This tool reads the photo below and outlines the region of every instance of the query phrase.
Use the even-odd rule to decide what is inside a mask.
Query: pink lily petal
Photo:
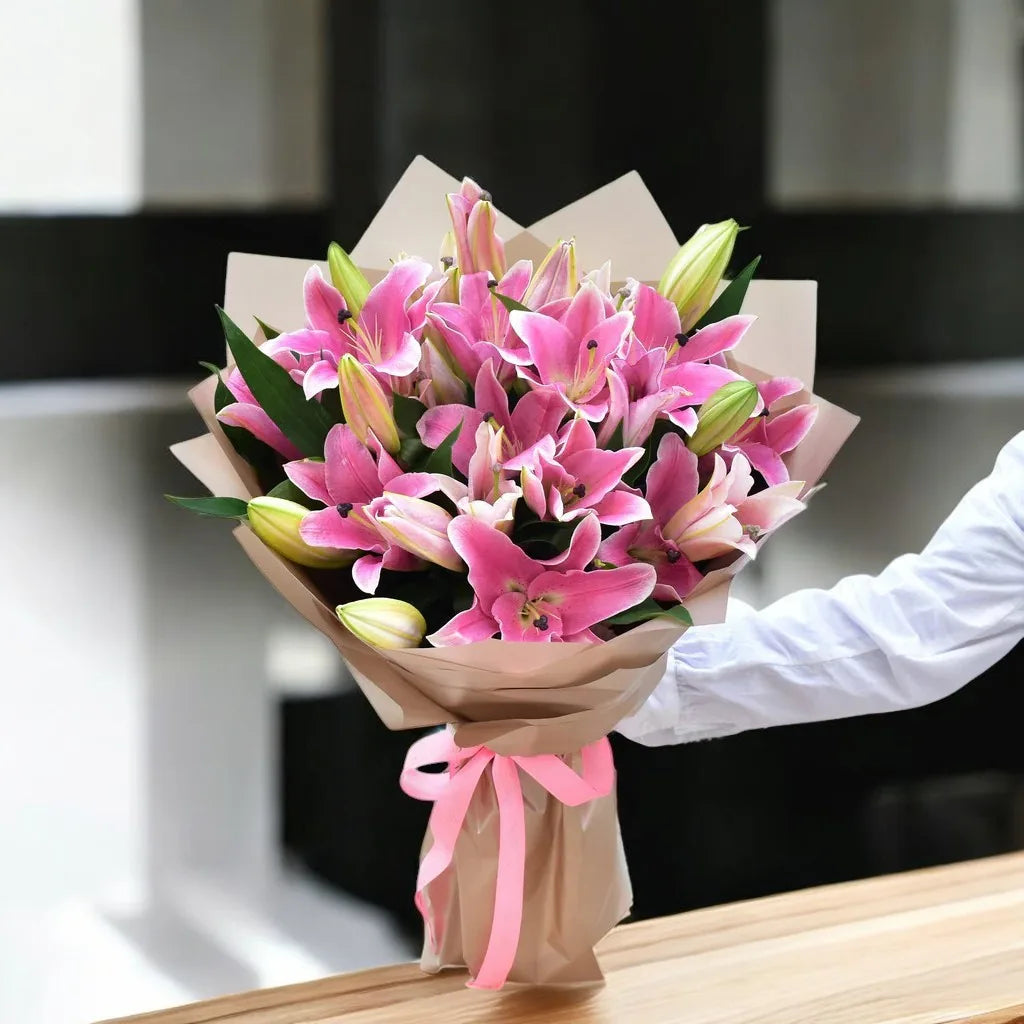
[[[307,324],[318,331],[333,334],[339,331],[338,313],[348,308],[341,293],[325,280],[319,266],[314,266],[309,269],[304,278],[303,285],[304,302]]]
[[[322,359],[325,352],[337,356],[342,347],[337,336],[322,330],[312,329],[304,329],[283,334],[261,346],[261,350],[272,355],[284,352],[318,356]]]
[[[541,313],[518,311],[510,313],[511,326],[526,346],[542,380],[546,382],[560,382],[567,385],[572,381],[577,359],[579,344],[566,327]]]
[[[642,546],[640,536],[643,529],[639,524],[630,524],[616,531],[608,538],[601,543],[597,558],[616,567],[632,563],[636,560],[634,556],[630,554],[631,549]]]
[[[302,382],[303,389],[307,399],[312,399],[328,389],[339,385],[339,378],[337,365],[326,360],[322,360],[313,364],[303,377]]]
[[[733,506],[737,506],[749,495],[754,483],[750,463],[742,453],[737,453],[732,459],[727,476],[728,485],[725,497],[725,502]]]
[[[813,404],[805,404],[769,418],[765,427],[768,443],[777,453],[784,454],[794,449],[808,434],[817,418],[818,406]]]
[[[438,483],[439,475],[430,473],[418,472],[420,473],[403,473],[388,480],[386,484],[387,494],[392,501],[397,500],[396,496],[400,496],[417,499],[444,489]],[[450,481],[455,485],[455,481]]]
[[[559,555],[538,564],[561,571],[584,570],[594,559],[601,543],[601,531],[597,515],[590,514],[583,519],[574,531],[568,549]]]
[[[334,506],[326,509],[308,513],[303,519],[299,529],[300,535],[306,543],[315,546],[341,550],[382,551],[384,546],[378,533],[367,521],[358,508],[353,509],[343,515]]]
[[[653,566],[642,564],[633,565],[607,570],[555,572],[544,572],[531,582],[528,592],[531,601],[543,601],[545,608],[553,606],[561,617],[563,631],[570,633],[580,632],[600,621],[634,606],[650,596],[656,583],[656,572]]]
[[[417,423],[417,430],[422,441],[428,448],[435,449],[448,437],[457,426],[462,425],[459,436],[453,448],[452,456],[453,464],[462,474],[467,474],[470,460],[474,451],[476,430],[483,420],[482,413],[476,409],[462,405],[443,405],[428,409]]]
[[[538,441],[556,434],[560,423],[565,417],[566,411],[564,402],[559,395],[542,391],[532,391],[521,398],[512,412],[510,420],[511,433],[518,445],[524,448],[534,445]],[[500,411],[496,410],[496,414],[500,416]]]
[[[286,463],[283,468],[289,480],[308,496],[327,505],[333,504],[332,500],[326,485],[326,469],[324,461],[304,459]]]
[[[427,637],[428,641],[435,647],[459,645],[487,640],[498,632],[498,626],[494,619],[480,608],[478,601],[474,601],[472,608],[457,614],[439,630]]]
[[[392,354],[375,364],[375,368],[381,372],[400,377],[406,376],[414,371],[419,365],[421,353],[420,345],[411,333],[405,333],[397,343]]]
[[[798,393],[803,390],[803,383],[795,377],[775,377],[761,383],[758,387],[765,407],[770,408],[780,399]]]
[[[673,363],[663,374],[663,385],[668,386],[683,387],[688,393],[688,404],[702,405],[712,394],[727,383],[744,379],[738,374],[724,367],[696,362]]]
[[[611,491],[621,482],[623,474],[643,456],[644,452],[643,448],[628,448],[617,451],[606,451],[598,449],[580,452],[561,457],[560,463],[567,475],[585,485],[586,489],[585,497],[591,501],[597,501]]]
[[[352,577],[357,587],[362,591],[369,594],[374,594],[378,586],[382,567],[382,558],[380,554],[368,554],[356,560],[352,567]]]
[[[371,289],[360,313],[359,320],[361,331],[378,346],[382,354],[389,355],[399,348],[410,327],[406,306],[414,292],[423,285],[431,271],[430,264],[418,259],[404,259],[395,264],[381,281]]]
[[[405,518],[413,521],[427,529],[446,534],[452,516],[437,504],[418,497],[396,491],[386,491],[383,497]],[[432,478],[430,484],[436,486]]]
[[[697,411],[690,407],[673,410],[668,413],[668,419],[674,424],[684,430],[687,434],[692,436],[696,429],[698,424],[698,420]]]
[[[217,419],[223,424],[243,428],[258,439],[289,460],[301,458],[301,452],[283,433],[260,406],[253,404],[245,404],[238,402],[223,407],[217,415]]]
[[[544,487],[535,470],[529,466],[523,466],[520,475],[520,484],[526,504],[541,519],[546,518],[547,508],[547,500]]]
[[[740,314],[729,317],[709,325],[693,334],[682,347],[679,357],[688,361],[701,362],[721,353],[735,348],[757,317]]]
[[[754,526],[763,532],[772,531],[804,510],[805,504],[797,499],[804,486],[803,481],[790,481],[790,482],[772,487],[747,497],[737,508],[737,515],[744,526]]]
[[[445,532],[434,529],[426,522],[426,516],[417,519],[410,515],[389,515],[389,509],[376,517],[377,527],[384,536],[394,544],[413,555],[456,572],[462,570],[462,562],[452,547]],[[434,505],[444,516],[444,527],[451,518]],[[429,501],[420,503],[428,506]]]
[[[528,260],[519,260],[509,268],[505,275],[500,279],[496,290],[501,294],[521,302],[528,286],[532,275],[532,263]]]
[[[745,456],[754,470],[758,471],[770,487],[788,481],[789,477],[788,471],[782,459],[775,450],[768,446],[761,444],[744,442],[738,448]]]
[[[750,542],[743,532],[742,524],[732,515],[733,510],[731,506],[718,506],[708,511],[702,518],[695,521],[679,539],[678,544],[680,551],[693,562],[699,562],[719,557],[728,553],[732,550],[749,546]]]
[[[665,524],[675,513],[698,493],[699,482],[697,458],[676,434],[668,433],[660,441],[656,457],[647,474],[646,497],[655,519]]]
[[[647,349],[657,346],[669,347],[674,344],[681,329],[678,311],[674,303],[658,294],[655,288],[641,284],[636,291],[636,297],[633,309],[634,315],[633,333]]]
[[[451,543],[468,567],[470,584],[484,608],[490,607],[500,594],[513,589],[526,591],[529,582],[537,573],[537,564],[503,533],[472,516],[459,516],[448,525],[448,533]]]
[[[594,284],[588,283],[581,286],[571,301],[560,321],[574,339],[586,339],[607,317],[604,297]],[[633,318],[626,313],[632,323]]]
[[[539,471],[542,462],[554,459],[556,447],[554,438],[549,435],[540,438],[537,442],[504,462],[503,468],[510,471],[518,471],[525,468],[529,468]]]
[[[626,490],[615,490],[608,494],[593,506],[596,513],[601,522],[607,525],[619,526],[632,523],[651,518],[651,509],[647,502],[641,497]]]
[[[682,556],[674,563],[664,561],[657,566],[658,583],[653,596],[658,600],[683,601],[702,580],[704,576],[687,557]]]
[[[561,638],[562,630],[562,620],[559,613],[545,603],[540,614],[526,607],[526,596],[518,592],[504,594],[497,598],[492,607],[491,612],[499,626],[501,639],[516,642],[550,642]],[[536,624],[543,621],[543,629]]]
[[[325,441],[326,483],[333,503],[367,504],[382,493],[377,467],[370,453],[347,424],[338,424],[331,428]]]
[[[509,412],[508,395],[496,377],[492,361],[488,359],[481,367],[474,384],[474,395],[476,407],[485,417],[489,412],[501,427],[508,431],[513,427]]]
[[[256,400],[237,367],[233,367],[227,374],[225,378],[225,384],[229,391],[238,402],[244,404],[258,406]]]
[[[623,433],[625,433],[625,426],[624,421],[629,405],[629,394],[627,385],[620,373],[610,366],[606,371],[606,380],[609,398],[606,418],[602,422],[597,437],[598,442],[602,447],[607,445],[610,441],[620,423],[623,423]]]

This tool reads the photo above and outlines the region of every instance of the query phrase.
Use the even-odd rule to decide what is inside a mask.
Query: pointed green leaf
[[[692,618],[684,605],[678,604],[665,608],[649,598],[634,607],[604,621],[610,625],[628,625],[638,623],[662,616],[672,618],[684,625],[693,626]]]
[[[509,312],[516,311],[530,311],[529,307],[509,296],[493,291],[494,297],[500,301]]]
[[[282,332],[268,325],[258,317],[254,317],[264,335],[265,339],[268,341],[278,337]]]
[[[624,446],[624,425],[621,420],[614,430],[605,448],[610,451],[620,451]]]
[[[420,418],[426,412],[426,406],[417,399],[395,393],[394,398],[394,417],[400,432],[407,437],[417,437],[416,426]]]
[[[708,325],[740,313],[748,286],[761,260],[761,256],[757,256],[745,267],[740,271],[719,296],[695,326],[698,330]]]
[[[452,451],[461,431],[463,425],[461,421],[430,455],[427,459],[425,465],[425,471],[444,474],[449,476],[453,476],[452,457]]]
[[[245,518],[247,514],[247,502],[241,499],[226,497],[197,497],[193,498],[164,495],[168,500],[188,510],[204,516],[222,518],[232,518],[236,519]]]
[[[259,349],[219,306],[218,309],[228,347],[243,378],[259,404],[271,419],[305,456],[323,455],[325,437],[333,424],[331,417],[316,400],[307,400],[301,386],[293,380],[287,371]]]

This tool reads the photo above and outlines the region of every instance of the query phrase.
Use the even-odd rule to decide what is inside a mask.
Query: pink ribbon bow
[[[408,752],[400,779],[402,790],[411,797],[434,803],[428,824],[434,841],[419,867],[415,902],[430,931],[431,925],[426,912],[425,888],[452,863],[456,842],[478,782],[490,765],[499,811],[499,835],[494,904],[491,929],[485,956],[470,987],[497,990],[505,983],[516,957],[522,921],[526,847],[525,809],[518,769],[533,777],[550,795],[569,806],[578,806],[611,793],[615,781],[611,745],[606,737],[582,749],[582,771],[578,774],[557,755],[503,756],[484,746],[459,748],[448,730],[430,735],[414,743]],[[420,771],[426,765],[446,763],[449,769],[437,774]],[[435,936],[430,932],[430,942],[436,947]]]

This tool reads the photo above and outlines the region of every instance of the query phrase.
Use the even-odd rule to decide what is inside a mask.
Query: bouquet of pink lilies
[[[579,268],[575,241],[557,240],[541,258],[508,259],[490,195],[468,178],[446,197],[450,226],[436,262],[402,254],[384,271],[363,270],[337,244],[303,275],[303,324],[260,324],[255,339],[220,311],[232,363],[201,393],[221,470],[195,470],[212,488],[227,479],[227,494],[175,500],[198,513],[239,519],[246,550],[296,607],[333,638],[386,723],[395,728],[440,724],[452,726],[413,745],[401,783],[411,795],[435,802],[416,895],[427,924],[426,969],[468,964],[478,987],[495,988],[507,981],[578,982],[599,977],[591,947],[628,909],[628,878],[623,883],[607,732],[649,694],[664,667],[664,651],[692,621],[688,604],[753,556],[766,536],[801,510],[809,481],[790,479],[792,457],[814,425],[819,406],[797,378],[753,372],[731,356],[756,319],[740,312],[757,260],[723,284],[739,228],[733,220],[701,227],[667,263],[659,282],[614,277],[612,264]],[[507,643],[542,645],[547,653],[529,657]],[[439,775],[419,771],[437,761],[449,767]]]

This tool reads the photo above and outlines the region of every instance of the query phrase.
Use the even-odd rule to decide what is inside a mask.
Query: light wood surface
[[[987,860],[793,893],[620,927],[601,944],[601,962],[608,976],[605,987],[578,993],[532,991],[485,993],[465,989],[465,976],[454,972],[427,978],[413,965],[386,967],[284,988],[263,990],[123,1020],[121,1024],[416,1024],[432,1021],[442,1024],[621,1024],[955,1024],[1024,1024],[1024,853]]]

